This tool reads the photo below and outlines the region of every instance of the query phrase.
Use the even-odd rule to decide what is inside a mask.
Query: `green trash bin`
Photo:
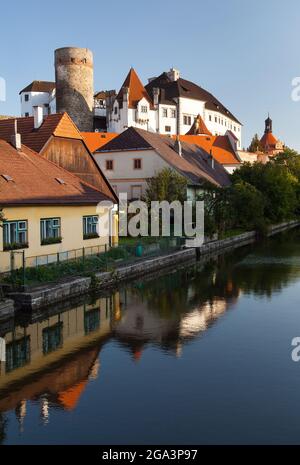
[[[140,244],[136,246],[136,250],[135,253],[137,257],[141,257],[143,254],[143,246]]]

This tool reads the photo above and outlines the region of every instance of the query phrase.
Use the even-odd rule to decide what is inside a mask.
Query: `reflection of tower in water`
[[[24,422],[26,414],[26,400],[22,400],[16,407],[15,412],[15,414],[19,424],[19,432],[22,433],[23,433],[24,429]]]

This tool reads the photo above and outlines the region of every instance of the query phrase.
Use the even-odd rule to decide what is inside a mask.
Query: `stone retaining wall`
[[[111,272],[106,272],[96,273],[94,277],[73,277],[61,283],[43,285],[34,288],[29,291],[12,293],[8,296],[15,301],[16,306],[25,309],[35,310],[42,307],[48,306],[61,301],[85,294],[95,289],[100,290],[114,286],[118,283],[124,282],[130,279],[143,276],[157,270],[174,266],[185,261],[196,260],[196,249],[190,248],[175,252],[171,254],[153,258],[146,259],[130,265],[121,267]],[[256,238],[256,233],[251,231],[225,239],[204,244],[198,251],[199,255],[203,255],[215,253],[219,251],[231,249],[249,244],[255,242]],[[298,226],[300,222],[294,221],[280,224],[272,227],[269,232],[270,236],[282,231],[288,229]]]

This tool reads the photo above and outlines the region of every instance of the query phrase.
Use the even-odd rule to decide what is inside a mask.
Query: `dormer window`
[[[142,105],[141,108],[141,113],[147,113],[148,111],[148,107],[146,105]]]
[[[0,175],[8,182],[12,182],[13,180],[13,179],[10,175],[4,174]]]

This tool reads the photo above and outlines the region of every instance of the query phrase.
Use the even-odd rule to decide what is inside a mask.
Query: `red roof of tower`
[[[212,134],[208,129],[205,124],[200,114],[198,114],[194,121],[194,122],[190,129],[186,134],[187,135],[207,135],[212,136]]]
[[[139,101],[144,97],[150,104],[152,107],[152,101],[148,93],[139,78],[135,70],[131,68],[125,80],[122,85],[120,90],[116,98],[122,105],[123,99],[123,88],[126,87],[129,89],[129,105],[128,103],[129,108],[136,108]]]

